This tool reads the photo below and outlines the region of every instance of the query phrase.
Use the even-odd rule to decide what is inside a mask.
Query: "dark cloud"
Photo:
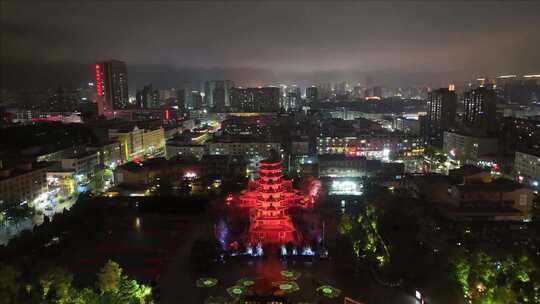
[[[12,87],[18,84],[31,85],[84,81],[92,76],[89,66],[97,60],[113,58],[128,61],[131,87],[150,81],[159,86],[172,86],[184,80],[231,78],[235,80],[254,83],[284,81],[307,83],[313,81],[344,80],[358,81],[371,74],[379,83],[391,85],[436,84],[465,79],[487,74],[540,72],[540,17],[540,2],[501,2],[496,1],[450,2],[407,1],[397,2],[310,1],[288,2],[284,1],[196,2],[61,2],[1,2],[1,39],[2,87]],[[51,79],[51,69],[58,76]]]

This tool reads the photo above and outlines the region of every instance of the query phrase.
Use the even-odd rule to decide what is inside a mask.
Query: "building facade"
[[[450,90],[447,88],[441,88],[429,93],[427,103],[427,117],[429,121],[430,128],[432,128],[434,132],[440,132],[445,130],[454,125],[456,115],[457,103],[457,96],[455,92]]]
[[[496,127],[496,96],[494,91],[483,87],[480,87],[464,93],[464,116],[463,121],[465,125],[471,128],[483,129],[487,131],[492,130]]]
[[[127,109],[129,104],[128,87],[128,81],[127,66],[125,62],[115,60],[111,60],[98,63],[95,65],[96,85],[98,112],[101,115],[111,115],[110,112],[119,109]]]
[[[39,163],[35,164],[31,163],[22,163],[13,168],[0,168],[0,204],[5,204],[20,203],[26,201],[30,203],[41,194],[47,192],[47,172],[48,164],[44,163]]]
[[[515,154],[514,166],[514,170],[517,175],[523,177],[523,179],[527,179],[532,186],[538,188],[540,181],[540,153],[527,152],[523,152],[517,151]]]
[[[231,102],[234,110],[240,112],[275,112],[279,110],[280,104],[280,89],[276,87],[262,87],[258,88],[231,88]]]
[[[468,135],[456,132],[445,131],[443,141],[443,151],[451,158],[466,163],[476,164],[480,156],[495,154],[498,150],[498,139],[494,137],[485,137]]]

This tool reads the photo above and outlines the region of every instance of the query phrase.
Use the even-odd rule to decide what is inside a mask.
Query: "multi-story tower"
[[[282,195],[283,192],[281,179],[282,175],[281,168],[281,162],[262,162],[259,169],[259,195],[257,199],[258,206],[254,211],[251,217],[249,235],[250,240],[254,243],[259,242],[263,243],[270,242],[275,242],[284,243],[298,240],[294,226],[290,217],[287,212],[288,206]]]
[[[427,115],[430,123],[430,127],[439,131],[444,130],[450,127],[454,124],[456,115],[457,101],[457,96],[455,92],[447,88],[441,88],[429,93],[427,103]]]
[[[464,94],[464,123],[467,127],[487,130],[491,130],[495,127],[496,115],[496,96],[494,91],[486,88],[479,87]]]
[[[296,230],[288,213],[288,209],[293,206],[301,206],[309,201],[298,191],[293,189],[291,181],[282,179],[282,165],[280,160],[274,159],[270,159],[260,162],[259,171],[259,177],[257,180],[250,182],[249,189],[241,193],[240,200],[241,207],[250,207],[250,225],[247,239],[249,243],[255,244],[259,243],[266,244],[284,244],[290,242],[298,243],[301,239],[300,235]]]
[[[99,115],[106,115],[114,110],[127,108],[129,103],[128,88],[128,79],[126,63],[118,60],[111,60],[95,64],[96,86],[98,109]]]

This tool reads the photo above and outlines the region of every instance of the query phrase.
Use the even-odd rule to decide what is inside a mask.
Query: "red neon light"
[[[97,63],[95,67],[96,71],[96,86],[97,94],[98,96],[102,96],[102,83],[101,78],[100,65],[98,64]]]
[[[166,109],[168,110],[165,110],[165,119],[168,120],[170,119],[170,110]]]

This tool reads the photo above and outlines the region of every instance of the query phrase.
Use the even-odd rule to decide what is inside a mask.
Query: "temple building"
[[[259,171],[259,178],[250,182],[247,190],[242,191],[240,198],[240,207],[250,208],[250,225],[247,238],[247,242],[253,244],[284,244],[289,242],[298,243],[301,241],[301,235],[297,231],[294,226],[287,210],[291,207],[305,207],[310,206],[313,200],[309,197],[304,195],[298,190],[293,189],[292,181],[282,179],[282,167],[281,160],[274,159],[271,159],[260,162]]]

